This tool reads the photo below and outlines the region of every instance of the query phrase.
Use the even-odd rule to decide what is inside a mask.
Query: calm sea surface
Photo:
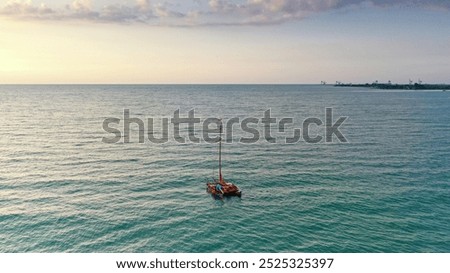
[[[450,252],[450,92],[413,91],[403,92],[389,92],[367,89],[298,85],[277,86],[263,85],[199,85],[44,86],[0,86],[0,252]],[[130,136],[132,143],[105,144],[101,138],[113,136],[102,129],[103,119],[110,117],[123,118],[123,109],[130,109],[131,117],[155,118],[155,137],[160,133],[162,117],[171,117],[178,108],[183,118],[193,108],[199,118],[262,117],[265,110],[270,109],[275,118],[293,117],[295,128],[300,128],[304,118],[315,117],[325,120],[325,107],[333,107],[334,122],[341,116],[349,117],[340,128],[349,143],[309,143],[283,144],[283,136],[292,136],[292,125],[283,133],[273,132],[279,143],[270,144],[263,140],[253,144],[229,143],[223,146],[223,170],[225,178],[238,184],[243,192],[242,198],[214,199],[205,192],[205,181],[217,173],[217,144],[180,144],[172,139],[166,144],[138,143],[139,129],[133,125]],[[311,126],[312,136],[324,134],[323,126]],[[251,135],[237,129],[234,138]],[[186,135],[187,128],[181,125],[181,134]]]

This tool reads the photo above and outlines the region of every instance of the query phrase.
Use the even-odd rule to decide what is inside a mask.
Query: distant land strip
[[[379,89],[403,90],[440,90],[445,91],[450,90],[450,84],[423,84],[419,83],[409,84],[403,84],[381,83],[370,83],[372,84],[367,83],[363,84],[341,83],[337,83],[333,86],[340,87],[359,87]]]

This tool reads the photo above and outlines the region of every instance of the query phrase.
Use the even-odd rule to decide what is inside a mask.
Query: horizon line
[[[335,83],[325,83],[321,83],[0,83],[0,86],[13,85],[322,85],[331,86],[338,85]],[[374,84],[369,82],[339,82],[339,83],[347,85],[355,85]],[[430,83],[421,83],[427,85],[450,85],[445,82],[432,82]],[[407,85],[410,83],[393,82],[392,85]],[[380,82],[377,84],[384,84],[384,82]]]

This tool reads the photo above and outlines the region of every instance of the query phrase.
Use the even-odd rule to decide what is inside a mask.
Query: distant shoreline
[[[445,91],[450,90],[450,84],[424,84],[420,83],[408,84],[403,84],[381,83],[376,83],[368,84],[370,83],[360,84],[353,84],[349,83],[349,84],[338,83],[333,86],[338,87],[359,87],[379,89],[403,90],[441,90]]]

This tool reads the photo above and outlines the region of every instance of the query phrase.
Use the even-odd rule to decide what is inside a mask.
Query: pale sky
[[[333,84],[337,80],[345,82],[371,82],[375,80],[399,82],[421,79],[425,82],[450,83],[450,0],[399,0],[395,1],[379,0],[210,0],[161,1],[153,0],[76,0],[8,1],[0,0],[0,84],[9,83],[319,83],[323,80]]]

